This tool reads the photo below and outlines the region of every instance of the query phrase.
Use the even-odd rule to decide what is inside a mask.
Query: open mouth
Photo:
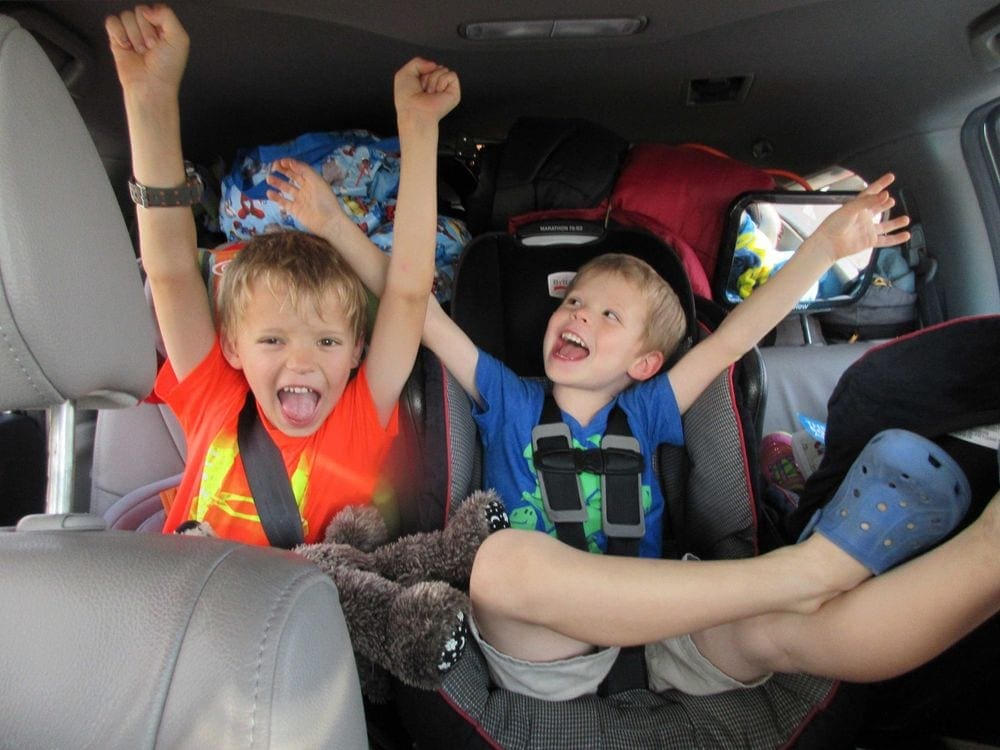
[[[552,355],[560,359],[571,361],[577,361],[586,358],[590,353],[589,349],[580,337],[573,333],[568,331],[562,333],[559,340],[553,348]]]
[[[318,392],[310,388],[302,386],[289,386],[279,390],[277,396],[281,406],[282,415],[287,422],[294,425],[307,425],[312,421],[316,413],[320,397]]]

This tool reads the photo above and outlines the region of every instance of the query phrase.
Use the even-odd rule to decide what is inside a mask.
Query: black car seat
[[[97,515],[54,512],[28,516],[0,531],[0,739],[2,747],[199,748],[367,748],[359,680],[336,590],[328,578],[298,556],[215,540],[107,531]],[[97,150],[66,88],[36,40],[13,19],[0,14],[0,292],[0,409],[55,410],[54,431],[72,433],[74,406],[105,408],[134,404],[148,393],[156,370],[153,329],[128,235]],[[59,511],[70,477],[50,477],[50,509]],[[65,471],[69,457],[62,453],[53,466]],[[73,447],[57,439],[52,452]]]
[[[658,695],[640,687],[608,696],[591,695],[561,704],[535,700],[492,686],[479,650],[472,644],[435,694],[398,685],[396,702],[404,726],[420,747],[578,748],[583,747],[780,747],[794,744],[831,747],[844,724],[819,727],[813,720],[837,693],[836,682],[808,676],[778,675],[760,688],[706,697],[692,697],[673,691]],[[704,317],[711,327],[714,308],[707,300],[694,300],[680,261],[662,241],[643,231],[555,221],[545,227],[525,228],[519,236],[496,232],[479,236],[468,245],[459,264],[452,304],[452,315],[480,347],[506,361],[519,375],[541,376],[540,341],[547,317],[559,302],[548,295],[547,280],[550,273],[572,271],[592,256],[611,251],[633,252],[653,264],[686,301],[691,340],[704,334]],[[750,556],[758,552],[762,532],[756,498],[754,447],[757,443],[763,388],[763,371],[756,351],[721,375],[684,416],[687,449],[679,456],[662,449],[657,459],[674,537],[665,541],[679,552],[691,551],[707,559]],[[432,394],[440,394],[447,410],[448,441],[450,475],[476,476],[477,445],[467,398],[456,398],[445,377],[444,387],[428,382],[428,410]],[[448,511],[447,503],[426,507],[425,517]],[[451,481],[438,496],[462,495]],[[570,235],[551,231],[560,224]]]

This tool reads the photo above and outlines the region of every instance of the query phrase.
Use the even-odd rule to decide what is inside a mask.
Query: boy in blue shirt
[[[649,470],[643,478],[647,527],[658,530],[644,540],[640,558],[587,554],[550,536],[503,529],[485,539],[472,570],[473,630],[498,685],[547,701],[568,699],[596,690],[616,658],[619,647],[644,644],[651,688],[705,694],[760,684],[773,672],[800,672],[855,681],[885,680],[931,659],[1000,609],[1000,499],[996,498],[978,520],[952,540],[882,576],[875,577],[920,550],[887,534],[923,525],[916,506],[932,505],[935,532],[921,537],[921,550],[939,541],[958,523],[968,503],[968,484],[957,465],[934,445],[910,433],[892,432],[867,447],[809,536],[798,544],[742,561],[658,560],[661,501]],[[582,445],[603,432],[611,404],[620,403],[643,447],[682,440],[680,417],[707,386],[785,316],[799,298],[835,261],[871,247],[887,247],[906,241],[908,217],[880,220],[894,203],[886,191],[894,176],[886,174],[824,221],[784,268],[726,318],[722,325],[663,374],[661,367],[682,338],[684,315],[672,290],[647,266],[629,258],[603,256],[580,270],[548,325],[543,344],[545,370],[562,417]],[[485,448],[485,486],[498,486],[514,522],[547,530],[551,525],[529,499],[538,491],[528,450],[543,398],[542,385],[521,379],[483,351],[432,301],[425,321],[424,340],[470,396]],[[290,182],[274,178],[275,198],[319,235],[335,209],[325,185],[304,166],[288,162],[281,169]],[[386,259],[359,238],[338,246],[370,289],[381,292]],[[874,544],[859,541],[850,521],[865,503],[888,519]],[[592,551],[604,546],[597,529],[587,539]]]

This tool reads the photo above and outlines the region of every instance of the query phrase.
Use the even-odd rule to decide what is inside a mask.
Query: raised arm
[[[185,173],[180,136],[178,92],[188,54],[189,38],[171,9],[163,5],[150,6],[138,5],[134,10],[107,17],[105,25],[123,94],[131,145],[133,176],[138,183],[151,187],[167,188],[185,184]],[[151,287],[157,318],[167,353],[178,378],[184,378],[204,357],[212,345],[215,335],[208,298],[197,264],[197,242],[193,214],[189,206],[136,208],[142,261]]]
[[[758,290],[734,309],[714,333],[698,344],[671,369],[669,377],[681,411],[685,411],[717,375],[749,350],[790,312],[801,297],[836,261],[867,249],[893,246],[909,240],[909,233],[903,230],[909,223],[909,217],[901,216],[878,222],[876,217],[892,208],[894,201],[886,190],[895,177],[887,173],[871,184],[865,191],[830,215],[802,245],[788,262]]]
[[[388,259],[342,211],[328,184],[308,165],[287,158],[275,163],[275,172],[268,176],[269,197],[295,216],[306,229],[328,240],[348,261],[371,291],[382,298],[369,357],[369,379],[375,389],[373,378],[388,374],[396,379],[383,384],[396,400],[416,356],[416,344],[409,327],[419,320],[424,342],[473,398],[478,398],[474,378],[478,351],[467,336],[444,312],[430,294],[433,277],[433,251],[418,258],[418,263],[426,263],[416,276],[408,269],[413,261],[405,261],[408,246],[411,251],[421,243],[432,249],[435,243],[436,205],[436,120],[431,144],[424,125],[418,124],[408,136],[404,136],[406,116],[401,110],[399,127],[403,154],[399,200],[397,204],[392,261]],[[431,64],[421,60],[410,61],[397,75],[397,108],[402,94],[404,110],[415,93],[419,97],[429,93],[421,82],[420,91],[415,91],[413,73]],[[385,299],[391,284],[398,284],[402,293],[395,313]],[[375,369],[380,351],[397,358],[387,370]],[[376,335],[388,328],[390,340],[389,350],[376,346]],[[406,289],[414,290],[418,287],[425,288],[423,300],[418,306]],[[406,347],[393,354],[393,344]],[[441,80],[446,70],[435,68]],[[398,365],[407,362],[405,373]]]

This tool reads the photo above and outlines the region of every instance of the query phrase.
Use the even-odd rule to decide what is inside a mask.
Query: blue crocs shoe
[[[813,516],[800,538],[804,539],[814,532],[820,533],[877,575],[937,544],[957,526],[969,508],[971,493],[967,478],[956,462],[936,444],[914,433],[898,429],[889,429],[874,436],[860,453],[832,499]]]

